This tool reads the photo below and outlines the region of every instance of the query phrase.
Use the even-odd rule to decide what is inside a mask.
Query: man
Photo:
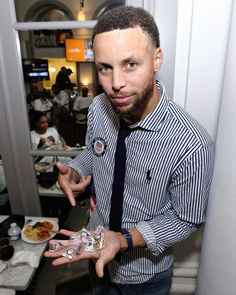
[[[87,127],[87,116],[89,107],[92,103],[93,97],[87,95],[89,90],[87,87],[82,87],[81,92],[82,96],[77,96],[74,101],[73,106],[73,113],[75,121],[77,128],[76,127],[77,132],[76,132],[79,144],[82,146],[86,145],[85,144],[85,140]]]
[[[55,85],[56,83],[62,90],[66,88],[68,82],[68,78],[67,71],[66,67],[62,66],[56,77]]]
[[[54,105],[53,106],[53,122],[54,124],[61,133],[61,126],[63,121],[65,117],[69,115],[70,110],[69,109],[70,102],[69,97],[66,91],[62,90],[61,89],[57,84],[53,84],[55,85],[52,85],[52,91],[54,95],[53,100]]]
[[[52,85],[52,91],[54,95],[53,100],[53,102],[57,104],[60,107],[64,107],[68,112],[69,110],[69,97],[67,93],[63,90],[61,90],[59,86],[57,84],[53,84],[55,85]]]
[[[81,114],[85,114],[87,116],[88,109],[91,104],[93,100],[93,97],[89,96],[88,95],[88,89],[87,87],[83,87],[81,90],[81,96],[77,96],[75,99],[73,106],[73,111],[76,112],[81,112]],[[81,121],[84,121],[86,118],[83,116],[81,116]]]
[[[94,294],[153,294],[164,295],[168,294],[171,286],[172,268],[174,258],[172,247],[175,243],[185,239],[203,223],[211,183],[213,166],[213,143],[204,129],[180,107],[167,97],[164,86],[159,80],[156,84],[155,73],[159,70],[162,63],[162,53],[159,42],[159,33],[153,18],[143,9],[125,6],[110,11],[100,18],[94,30],[93,43],[94,56],[100,82],[105,92],[94,99],[89,111],[86,143],[87,149],[66,165],[58,164],[60,171],[59,182],[61,187],[67,195],[72,205],[75,205],[74,195],[82,192],[90,181],[92,174],[96,197],[96,204],[88,226],[92,229],[99,225],[106,227],[105,236],[105,248],[99,252],[91,254],[83,253],[72,260],[74,261],[91,258],[96,258],[95,270],[100,280],[91,275]],[[122,118],[132,131],[125,140],[127,156],[125,178],[123,197],[123,207],[121,228],[129,232],[130,236],[109,229],[113,200],[113,180],[117,139],[120,135],[119,128],[125,123],[119,123]],[[67,263],[68,259],[62,257],[55,260],[53,264]],[[61,254],[60,250],[57,254],[46,253],[47,256],[56,257]],[[110,278],[104,271],[104,265],[108,266]],[[74,234],[62,230],[65,235]],[[94,269],[90,263],[92,275]]]
[[[65,88],[66,89],[68,89],[72,91],[74,86],[75,86],[75,84],[71,82],[70,77],[70,76],[73,72],[69,67],[68,69],[67,67],[66,72],[68,79],[67,84]]]

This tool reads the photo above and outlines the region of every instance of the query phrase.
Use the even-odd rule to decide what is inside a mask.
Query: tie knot
[[[120,125],[119,134],[122,134],[122,137],[125,138],[130,135],[130,134],[132,131],[132,130],[124,120],[120,120]]]
[[[124,129],[129,128],[129,125],[126,123],[127,122],[122,119],[120,119],[120,129]]]

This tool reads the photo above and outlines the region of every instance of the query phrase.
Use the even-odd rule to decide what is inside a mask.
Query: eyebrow
[[[108,67],[112,67],[110,64],[102,62],[98,62],[94,65],[96,65],[96,67],[101,66]]]
[[[133,60],[139,60],[138,58],[133,55],[130,56],[121,61],[121,63],[125,64],[130,61]],[[103,62],[99,62],[99,60],[96,64],[96,66],[112,67],[112,65],[108,63]]]

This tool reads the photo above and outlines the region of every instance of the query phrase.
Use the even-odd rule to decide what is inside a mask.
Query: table
[[[44,196],[57,197],[66,197],[66,195],[64,193],[56,184],[50,187],[51,188],[46,188],[42,186],[39,183],[38,185],[38,191],[40,196]]]
[[[0,274],[0,287],[10,288],[16,290],[26,290],[29,285],[37,268],[33,268],[26,264],[21,264],[14,266],[10,266],[4,270]],[[45,250],[47,246],[47,241],[39,244],[33,244],[27,243],[22,240],[18,240],[13,242],[12,243],[14,247],[15,251],[31,251],[38,255],[39,259],[41,259]],[[57,218],[35,217],[28,216],[30,217],[25,217],[25,222],[27,219],[31,219],[33,221],[47,220],[51,220],[55,222],[59,222]],[[9,216],[0,215],[0,223]]]
[[[0,294],[3,295],[15,295],[15,290],[12,289],[0,288]]]

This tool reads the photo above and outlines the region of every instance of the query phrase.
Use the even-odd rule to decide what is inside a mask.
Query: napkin
[[[14,265],[22,264],[26,263],[27,264],[33,268],[37,268],[39,265],[39,261],[40,259],[34,252],[30,251],[15,251],[14,255],[13,256],[9,262],[10,262],[10,265],[16,266]]]
[[[8,265],[7,263],[0,260],[0,273],[9,266]],[[0,294],[1,294],[1,293],[0,292]]]

